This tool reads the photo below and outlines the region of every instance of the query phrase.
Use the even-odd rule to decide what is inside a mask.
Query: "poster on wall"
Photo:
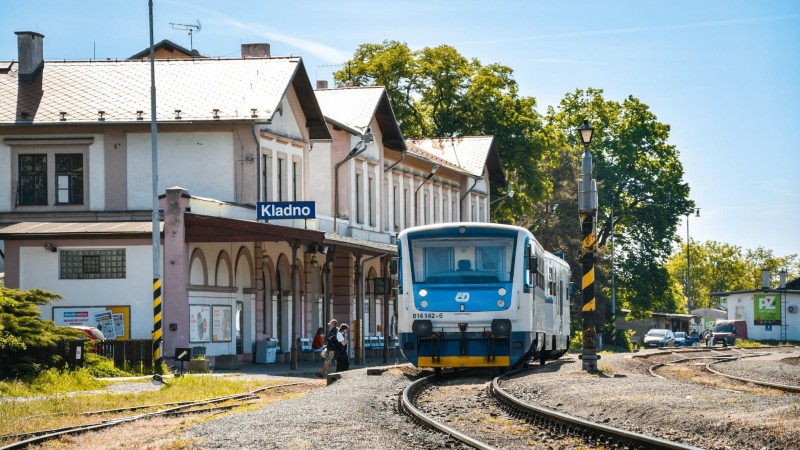
[[[209,327],[211,319],[211,307],[204,305],[190,305],[190,342],[209,342],[210,338]]]
[[[116,339],[116,332],[114,327],[113,316],[113,312],[105,310],[101,312],[95,313],[95,320],[96,326],[104,335],[106,339]]]
[[[754,307],[754,325],[781,325],[780,295],[776,294],[755,294],[753,303]]]
[[[53,320],[56,325],[61,326],[84,326],[95,327],[102,331],[106,339],[111,339],[124,340],[130,339],[130,306],[95,306],[93,307],[53,307]]]
[[[232,339],[232,306],[223,306],[217,305],[213,307],[213,342],[230,342]]]

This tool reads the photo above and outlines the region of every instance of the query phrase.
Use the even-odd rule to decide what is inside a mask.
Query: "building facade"
[[[390,335],[395,313],[388,263],[396,254],[394,238],[406,226],[444,221],[488,221],[490,185],[506,183],[492,137],[415,141],[404,140],[383,87],[314,90],[300,58],[271,58],[266,44],[243,44],[241,58],[222,59],[198,58],[155,60],[159,214],[162,287],[163,354],[169,358],[177,347],[205,347],[208,355],[238,354],[243,359],[252,358],[257,343],[275,339],[282,355],[296,349],[299,337],[309,338],[331,318],[357,325],[356,357],[362,356],[364,335]],[[0,183],[0,239],[4,243],[5,285],[19,289],[41,288],[62,294],[66,300],[42,308],[42,317],[63,325],[89,321],[104,327],[108,335],[122,339],[149,339],[156,325],[153,301],[152,182],[150,115],[150,66],[140,60],[44,62],[44,35],[32,32],[18,32],[19,60],[0,65],[0,168],[6,172]],[[257,220],[260,205],[271,202],[315,202],[316,217]]]

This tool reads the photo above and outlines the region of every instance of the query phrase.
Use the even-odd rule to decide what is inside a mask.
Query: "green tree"
[[[536,110],[535,98],[520,96],[511,68],[498,64],[483,65],[476,59],[467,59],[450,46],[445,45],[413,51],[404,43],[387,40],[380,44],[361,44],[345,67],[333,76],[338,84],[350,83],[355,86],[376,85],[385,86],[392,102],[395,114],[406,137],[454,137],[474,135],[492,135],[509,181],[516,193],[513,198],[495,205],[499,209],[493,216],[498,220],[509,221],[530,209],[553,189],[550,180],[542,170],[545,156],[554,153],[562,141],[557,131],[546,127],[541,116]],[[496,194],[505,187],[493,186]]]
[[[595,130],[590,149],[598,186],[598,246],[602,257],[596,272],[606,273],[605,277],[598,276],[598,282],[608,278],[610,267],[607,248],[613,227],[615,236],[615,255],[617,308],[629,308],[635,317],[641,317],[652,311],[674,312],[681,308],[681,298],[676,298],[677,290],[664,265],[671,252],[680,218],[693,204],[689,199],[689,186],[683,179],[683,168],[676,148],[669,143],[669,125],[659,122],[650,108],[632,95],[620,102],[604,99],[602,90],[590,88],[567,94],[557,107],[549,110],[548,121],[564,135],[569,145],[564,149],[576,162],[571,165],[575,171],[568,175],[573,183],[553,183],[570,193],[554,192],[551,199],[575,196],[583,147],[575,130],[587,118]],[[580,242],[569,252],[574,255],[580,254]],[[608,283],[603,283],[603,295],[608,296]],[[612,206],[614,223],[610,223]],[[540,223],[533,226],[536,231],[541,227]]]
[[[722,292],[749,289],[749,271],[747,262],[740,247],[714,241],[708,241],[701,243],[692,241],[689,253],[690,261],[687,261],[687,249],[685,243],[669,259],[666,264],[667,270],[677,285],[681,287],[681,297],[687,300],[687,283],[690,279],[692,308],[715,307],[716,301],[709,295],[714,292]],[[687,264],[691,265],[687,278]]]
[[[746,281],[748,285],[747,289],[760,289],[762,286],[761,273],[765,269],[770,271],[770,286],[774,288],[778,286],[779,272],[784,269],[787,273],[787,282],[800,276],[800,261],[797,254],[793,254],[783,257],[777,257],[771,249],[766,249],[762,247],[758,247],[755,249],[746,251],[744,256],[747,264],[748,274]]]
[[[0,284],[0,365],[3,369],[1,373],[25,373],[35,370],[37,363],[53,364],[57,361],[41,361],[36,359],[37,350],[54,346],[62,339],[78,336],[79,332],[65,328],[55,327],[52,321],[45,321],[40,319],[39,305],[46,305],[63,297],[57,294],[38,289],[32,289],[26,291],[8,288]],[[25,355],[20,359],[19,354]]]

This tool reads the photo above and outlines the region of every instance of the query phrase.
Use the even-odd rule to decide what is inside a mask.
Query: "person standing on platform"
[[[333,319],[328,323],[329,329],[327,335],[326,357],[325,357],[322,369],[319,375],[321,377],[327,376],[331,362],[335,357],[338,344],[337,334],[339,334],[338,329],[338,320]]]
[[[348,344],[347,336],[349,329],[348,325],[342,324],[339,329],[338,340],[338,345],[336,353],[336,372],[341,372],[349,370],[349,356],[347,342]]]

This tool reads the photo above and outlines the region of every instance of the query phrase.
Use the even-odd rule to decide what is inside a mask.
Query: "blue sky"
[[[543,111],[577,88],[604,88],[606,98],[620,101],[630,94],[648,104],[659,120],[672,126],[670,142],[678,148],[693,199],[701,209],[700,217],[691,216],[690,231],[693,240],[716,240],[745,248],[767,247],[780,256],[800,252],[796,229],[800,224],[800,2],[793,0],[751,1],[712,0],[642,1],[427,1],[409,0],[388,2],[347,0],[329,1],[154,1],[155,40],[169,39],[187,48],[191,45],[186,31],[173,29],[170,23],[201,24],[201,30],[193,35],[193,46],[206,56],[238,57],[241,43],[270,42],[273,55],[301,55],[311,78],[332,80],[331,72],[352,55],[358,45],[391,39],[405,42],[413,49],[442,44],[454,45],[461,54],[486,64],[496,62],[512,67],[522,95],[535,97]],[[125,58],[149,46],[147,1],[75,0],[0,0],[0,60],[16,59],[16,31],[37,31],[45,35],[45,59]],[[687,227],[683,223],[678,233],[685,239]]]

